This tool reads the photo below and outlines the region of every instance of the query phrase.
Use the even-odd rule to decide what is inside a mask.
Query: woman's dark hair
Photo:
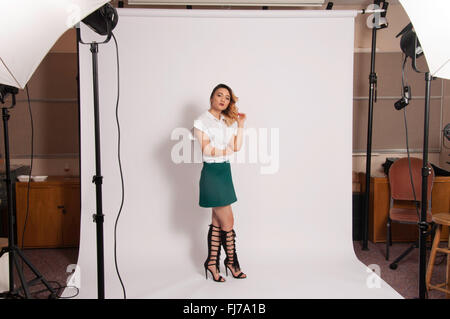
[[[222,83],[216,86],[213,90],[210,96],[210,100],[212,99],[216,91],[220,88],[224,88],[228,90],[230,94],[230,102],[227,108],[228,109],[223,110],[222,113],[225,117],[225,121],[229,127],[233,122],[237,121],[238,115],[238,110],[236,106],[236,101],[237,103],[238,97],[234,94],[233,90],[227,85]]]

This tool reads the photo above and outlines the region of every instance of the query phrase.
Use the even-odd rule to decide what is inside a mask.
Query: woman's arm
[[[243,137],[244,123],[245,122],[247,118],[245,113],[238,113],[237,126],[238,124],[237,134],[234,138],[233,137],[228,145],[232,148],[232,150],[236,152],[240,150],[242,146],[243,141]]]
[[[244,127],[242,126],[238,126],[238,128],[237,135],[230,139],[230,141],[228,145],[234,152],[238,152],[241,149],[243,140],[243,133]]]
[[[210,140],[207,134],[206,134],[202,131],[194,127],[194,134],[199,142],[201,146],[202,152],[205,155],[215,157],[223,156],[232,154],[233,152],[232,148],[228,145],[226,149],[220,149],[212,146],[210,142]]]

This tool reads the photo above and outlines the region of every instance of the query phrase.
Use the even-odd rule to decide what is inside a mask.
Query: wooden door
[[[80,231],[80,212],[81,208],[80,201],[80,189],[79,185],[70,184],[68,185],[64,185],[62,189],[63,206],[62,211],[62,246],[67,247],[79,247]]]

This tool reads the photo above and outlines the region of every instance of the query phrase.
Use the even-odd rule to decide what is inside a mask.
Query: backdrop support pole
[[[369,98],[368,119],[367,142],[366,165],[365,192],[364,202],[363,221],[363,243],[362,250],[368,250],[368,231],[369,229],[368,222],[370,194],[371,160],[372,148],[372,137],[373,115],[373,107],[374,99],[376,103],[376,98],[377,76],[375,72],[375,63],[376,41],[376,36],[377,28],[373,26],[372,33],[371,60],[371,69],[369,77]]]

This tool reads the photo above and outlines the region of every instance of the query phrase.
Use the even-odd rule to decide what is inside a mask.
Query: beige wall
[[[79,175],[78,154],[78,113],[76,79],[76,31],[72,29],[65,33],[54,46],[30,80],[29,87],[35,124],[35,159],[33,167],[33,175],[63,175],[68,173],[63,169],[69,168],[69,174]],[[374,118],[372,172],[376,175],[382,174],[382,165],[387,157],[405,157],[403,113],[395,110],[392,104],[400,97],[401,79],[401,53],[398,40],[395,36],[410,21],[401,6],[397,4],[390,4],[387,16],[390,27],[377,31],[377,45],[376,70],[378,77],[378,101],[374,106]],[[366,25],[368,14],[356,16],[355,26],[354,103],[353,170],[358,171],[365,171],[365,157],[367,126],[368,92],[368,77],[370,70],[370,52],[372,32]],[[429,159],[433,164],[449,170],[450,150],[442,147],[442,127],[450,121],[450,81],[437,79],[432,84],[432,96],[430,120],[430,151]],[[12,163],[29,164],[30,144],[30,124],[25,92],[21,91],[18,97],[19,103],[11,113],[10,127]],[[410,148],[416,150],[413,156],[422,157],[421,151],[423,135],[423,107],[424,85],[423,76],[412,71],[408,62],[408,82],[411,86],[414,99],[407,109]],[[333,10],[362,9],[366,6],[335,6]],[[296,8],[276,7],[269,7],[270,10],[291,10]],[[234,7],[233,9],[255,9],[252,7]],[[422,57],[419,66],[426,67]],[[210,8],[194,6],[194,10]],[[166,8],[163,6],[153,6],[159,8]],[[3,145],[0,152],[3,153]]]
[[[44,59],[27,84],[29,90],[31,111],[34,128],[33,152],[35,160],[33,164],[33,175],[62,175],[67,174],[65,168],[75,175],[79,174],[78,162],[79,152],[77,85],[76,81],[77,71],[77,64],[76,53],[69,53],[51,52]],[[12,164],[18,164],[31,165],[29,158],[32,151],[31,140],[31,119],[26,90],[19,90],[16,106],[10,110],[9,131],[10,152]],[[3,129],[0,133],[0,154],[4,155]]]
[[[385,162],[386,158],[407,156],[405,151],[397,152],[392,150],[406,149],[405,134],[403,120],[403,112],[394,109],[393,104],[396,100],[389,97],[400,98],[401,82],[401,70],[402,56],[399,44],[401,38],[394,38],[410,21],[401,4],[391,4],[388,9],[387,18],[389,24],[388,28],[377,31],[377,40],[376,71],[378,78],[378,102],[374,104],[373,142],[373,153],[371,169],[374,175],[383,176],[383,169],[381,164]],[[355,21],[354,107],[354,144],[353,169],[358,172],[366,170],[366,160],[367,120],[368,100],[362,100],[361,97],[368,98],[369,83],[368,78],[370,70],[370,55],[368,50],[371,46],[372,32],[366,25],[367,15],[358,15]],[[432,82],[430,110],[429,162],[450,171],[450,165],[446,163],[450,158],[450,150],[443,147],[442,129],[450,120],[450,84],[448,80],[437,79]],[[407,108],[409,146],[418,152],[412,152],[411,156],[422,158],[423,136],[424,99],[425,91],[424,74],[418,74],[412,70],[410,61],[408,61],[406,74],[414,99]],[[335,6],[334,9],[362,9],[364,6]],[[426,62],[422,56],[417,63],[420,69],[426,68]],[[450,148],[450,141],[446,144]]]

